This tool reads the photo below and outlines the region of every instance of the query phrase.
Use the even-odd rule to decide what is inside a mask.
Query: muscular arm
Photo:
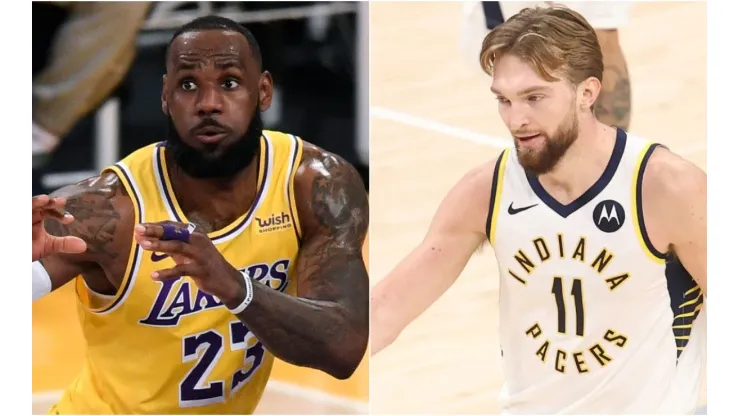
[[[700,287],[706,296],[707,292],[707,182],[706,173],[694,165],[663,148],[657,148],[652,156],[646,169],[643,191],[645,197],[644,208],[647,219],[648,234],[654,243],[660,244],[657,248],[669,251],[676,255],[682,264]]]
[[[351,376],[361,361],[366,350],[368,339],[368,276],[362,256],[362,247],[367,233],[369,217],[367,195],[362,181],[352,166],[335,156],[321,151],[306,144],[303,160],[296,176],[296,199],[303,232],[303,243],[297,259],[297,297],[289,296],[262,285],[254,285],[253,301],[238,317],[260,340],[271,352],[284,361],[321,370],[341,380]]]
[[[126,234],[125,229],[133,230],[133,217],[130,199],[115,174],[107,173],[101,176],[89,178],[79,183],[62,188],[51,195],[64,197],[68,200],[65,209],[75,217],[75,221],[66,226],[55,220],[46,220],[44,225],[48,233],[55,236],[76,236],[87,242],[87,251],[80,254],[57,254],[43,258],[41,262],[52,280],[52,290],[57,289],[79,275],[86,275],[112,268],[120,257],[124,257],[123,262],[128,254],[131,235]],[[109,287],[108,282],[92,282],[96,289]]]
[[[602,88],[596,103],[595,113],[600,122],[613,126],[616,126],[624,130],[628,129],[631,117],[631,85],[626,61],[619,42],[617,30],[606,30],[600,29],[596,33],[602,50],[604,65]]]
[[[485,227],[489,205],[493,166],[492,162],[467,174],[447,195],[436,212],[426,236],[422,242],[393,269],[390,274],[372,288],[371,299],[371,325],[372,329],[371,354],[375,354],[393,342],[404,329],[408,325],[426,310],[450,287],[460,274],[475,251],[486,240]]]

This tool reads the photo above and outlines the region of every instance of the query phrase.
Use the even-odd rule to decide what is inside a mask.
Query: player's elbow
[[[367,349],[369,333],[367,322],[360,323],[353,319],[347,319],[340,337],[341,341],[337,338],[329,340],[327,347],[329,365],[323,370],[333,377],[340,380],[345,380],[351,377],[355,372],[361,363]]]
[[[355,372],[359,366],[361,359],[361,355],[359,359],[353,359],[348,357],[335,359],[334,364],[328,369],[325,371],[331,376],[339,380],[346,380],[350,378]]]

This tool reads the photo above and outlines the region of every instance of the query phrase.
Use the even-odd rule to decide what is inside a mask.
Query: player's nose
[[[196,105],[197,111],[200,116],[221,113],[223,109],[223,98],[220,92],[213,88],[201,88],[199,96]]]
[[[510,113],[509,123],[510,129],[513,131],[525,129],[530,123],[529,117],[526,111],[519,111],[515,110]]]

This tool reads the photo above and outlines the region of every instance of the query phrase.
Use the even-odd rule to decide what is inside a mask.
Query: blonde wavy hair
[[[529,63],[542,79],[552,82],[565,78],[575,86],[590,77],[595,77],[601,82],[604,68],[601,49],[594,29],[580,14],[564,6],[555,5],[550,7],[525,8],[502,24],[494,28],[484,39],[479,57],[481,68],[492,76],[495,57],[507,54],[512,54]]]

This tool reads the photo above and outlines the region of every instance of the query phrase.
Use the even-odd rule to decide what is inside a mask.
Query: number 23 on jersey
[[[182,341],[183,353],[182,359],[184,363],[196,362],[195,364],[180,383],[179,388],[179,399],[180,407],[193,407],[222,402],[226,400],[227,396],[235,393],[246,384],[262,363],[265,353],[265,348],[240,320],[229,323],[229,333],[227,337],[214,330],[210,330],[185,337]],[[221,380],[206,382],[227,347],[232,351],[244,350],[244,359],[242,368],[236,370],[228,380]]]

